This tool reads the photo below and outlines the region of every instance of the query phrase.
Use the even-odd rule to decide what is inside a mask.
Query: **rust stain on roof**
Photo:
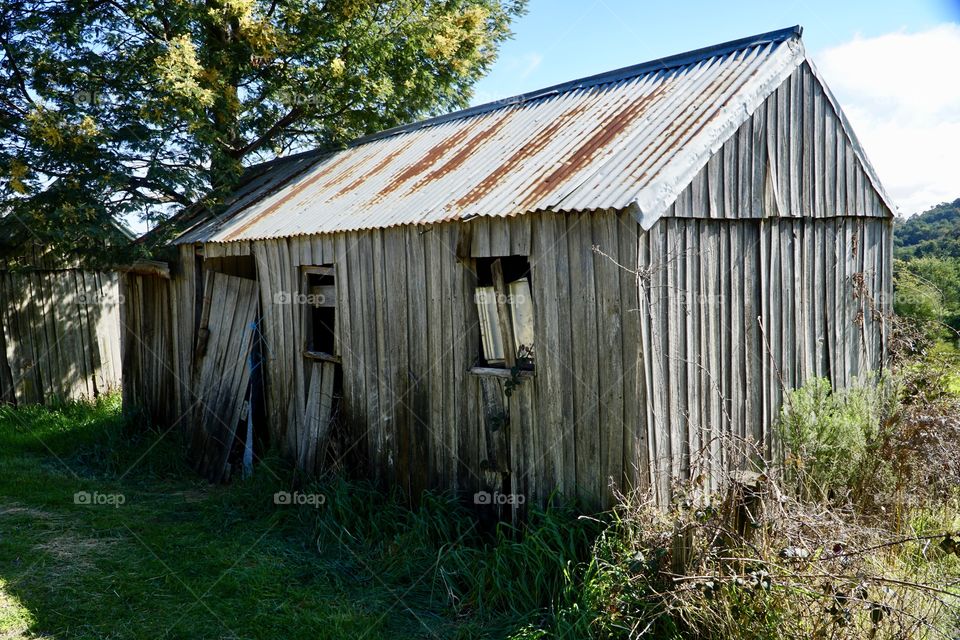
[[[571,108],[563,112],[554,120],[541,130],[525,144],[514,152],[510,157],[454,203],[455,208],[459,209],[475,203],[493,190],[505,175],[509,175],[513,170],[524,162],[540,153],[569,122],[587,109],[589,104],[584,100],[577,103]]]
[[[340,153],[331,157],[329,162],[313,175],[305,178],[291,187],[284,195],[271,205],[230,232],[225,241],[235,240],[244,232],[259,221],[269,216],[322,178],[330,173],[333,169],[347,160],[348,154]]]
[[[405,183],[421,174],[437,163],[448,151],[461,143],[469,134],[472,128],[468,125],[464,125],[442,140],[424,153],[418,160],[404,169],[392,178],[390,182],[378,192],[371,202],[377,202],[385,198]]]
[[[534,204],[550,192],[553,188],[585,167],[623,131],[632,123],[642,117],[647,108],[672,86],[672,79],[665,78],[655,89],[648,94],[626,103],[619,108],[589,137],[580,145],[570,151],[555,169],[539,182],[535,188],[520,202],[519,209],[525,209]]]
[[[338,198],[361,186],[371,176],[379,174],[401,154],[409,148],[415,141],[414,136],[410,136],[394,150],[387,154],[370,169],[350,183],[339,190],[332,198]]]
[[[419,180],[410,188],[409,192],[415,191],[424,185],[437,180],[461,167],[484,143],[498,132],[511,120],[513,111],[511,114],[494,120],[492,124],[475,135],[444,163]]]

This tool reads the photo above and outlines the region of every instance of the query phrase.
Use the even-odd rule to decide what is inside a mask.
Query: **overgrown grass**
[[[527,536],[503,527],[494,536],[476,530],[475,519],[449,496],[429,494],[415,510],[372,486],[335,477],[298,489],[302,495],[321,496],[319,506],[275,505],[274,493],[293,490],[293,479],[275,459],[264,462],[253,478],[225,487],[210,487],[181,465],[182,454],[173,440],[148,433],[121,418],[117,398],[105,398],[93,404],[0,410],[0,638],[334,638],[505,637],[548,614],[556,590],[566,583],[589,549],[591,524],[562,509],[533,516]],[[75,504],[78,492],[93,504]]]
[[[265,460],[252,478],[224,487],[211,487],[184,468],[178,444],[120,416],[118,398],[52,408],[0,409],[0,638],[511,638],[521,640],[540,638],[955,638],[960,630],[960,413],[942,382],[902,378],[895,384],[839,393],[817,380],[793,394],[784,418],[789,465],[785,484],[776,465],[746,485],[742,477],[715,496],[694,485],[677,485],[675,504],[655,506],[643,493],[625,495],[611,513],[588,519],[563,506],[533,514],[521,531],[504,525],[492,533],[478,530],[475,517],[448,494],[426,494],[416,509],[366,483],[331,476],[301,487],[278,460]],[[295,492],[315,504],[276,504],[276,492]]]

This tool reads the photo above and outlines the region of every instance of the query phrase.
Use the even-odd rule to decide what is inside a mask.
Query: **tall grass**
[[[718,494],[662,506],[643,493],[625,493],[611,512],[590,518],[559,502],[515,527],[502,522],[493,532],[479,528],[475,514],[450,493],[427,493],[412,507],[396,493],[334,474],[301,486],[300,491],[324,496],[322,507],[276,507],[272,494],[301,484],[277,459],[267,459],[253,476],[224,489],[203,490],[204,502],[191,507],[215,528],[217,539],[168,513],[151,514],[151,521],[170,522],[195,545],[204,545],[252,528],[265,531],[264,553],[235,588],[238,603],[256,601],[258,588],[279,596],[266,568],[280,561],[286,573],[310,585],[311,572],[322,571],[326,582],[359,584],[418,619],[428,617],[438,637],[583,638],[898,638],[957,637],[960,575],[960,504],[960,425],[948,408],[903,404],[905,383],[836,392],[817,379],[790,395],[780,424],[786,449],[786,474],[771,468],[750,491],[751,505],[744,523],[745,488],[733,482]],[[121,416],[116,398],[87,405],[71,404],[51,409],[0,409],[0,445],[118,486],[130,483],[169,491],[176,477],[190,477],[177,444],[144,431]],[[283,616],[293,615],[290,603],[277,601]],[[293,588],[298,598],[308,598],[304,589]],[[154,501],[160,510],[166,497]]]

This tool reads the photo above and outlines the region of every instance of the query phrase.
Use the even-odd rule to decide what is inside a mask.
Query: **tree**
[[[523,0],[173,0],[0,0],[0,221],[8,248],[29,241],[52,243],[66,250],[97,249],[117,231],[111,221],[133,213],[153,222],[166,216],[174,208],[200,200],[213,207],[240,177],[244,166],[295,150],[340,145],[353,137],[466,105],[474,83],[488,70],[501,44],[510,34],[509,23],[525,9]]]
[[[960,258],[960,198],[950,203],[941,203],[924,212],[916,214],[908,218],[900,218],[895,221],[895,235],[896,257],[904,259],[923,256]]]

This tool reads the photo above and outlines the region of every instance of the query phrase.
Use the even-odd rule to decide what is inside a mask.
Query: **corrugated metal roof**
[[[508,216],[541,210],[574,211],[632,207],[645,229],[655,222],[708,159],[778,85],[805,59],[798,26],[611,72],[361,138],[343,150],[312,157],[313,163],[298,162],[296,176],[283,164],[284,178],[267,180],[264,188],[240,199],[221,215],[201,223],[181,236],[177,242],[248,240],[436,222],[480,216]]]

